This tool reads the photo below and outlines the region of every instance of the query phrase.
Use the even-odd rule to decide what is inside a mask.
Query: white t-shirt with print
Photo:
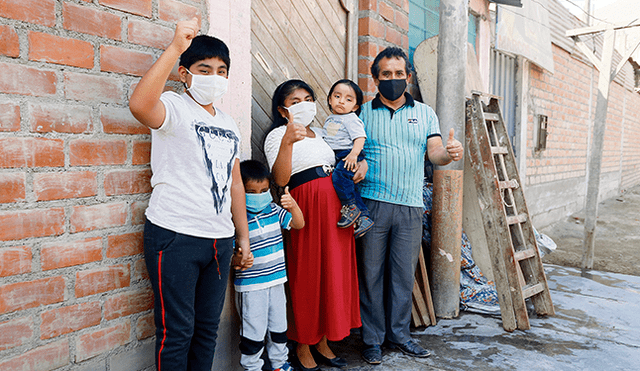
[[[234,236],[234,226],[231,219],[231,199],[232,169],[239,154],[240,136],[236,123],[230,116],[215,108],[216,115],[212,116],[185,93],[181,95],[171,92],[164,92],[159,100],[164,104],[166,113],[165,120],[160,128],[152,131],[151,165],[152,171],[151,185],[153,189],[146,216],[152,223],[175,232],[198,237],[211,238],[225,238]]]

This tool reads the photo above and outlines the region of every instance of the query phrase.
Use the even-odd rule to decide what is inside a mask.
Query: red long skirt
[[[304,344],[316,344],[325,336],[332,341],[340,341],[350,334],[350,329],[361,327],[358,282],[353,228],[339,229],[336,224],[340,217],[341,204],[336,194],[330,176],[308,182],[291,190],[291,194],[302,210],[305,221],[305,227],[299,230],[291,229],[291,244],[286,251],[288,278],[291,295],[292,315],[289,322],[288,337],[296,342]]]

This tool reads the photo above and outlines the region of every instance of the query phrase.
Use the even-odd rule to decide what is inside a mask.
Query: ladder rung
[[[515,189],[519,188],[519,184],[516,179],[512,179],[508,181],[499,181],[498,183],[499,187],[501,190],[506,189]]]
[[[514,254],[514,259],[517,261],[521,261],[536,256],[536,253],[534,249],[530,248],[525,250],[519,251]]]
[[[527,214],[523,213],[518,215],[512,216],[507,216],[507,223],[510,225],[512,225],[525,222],[527,221]]]
[[[485,121],[499,121],[499,115],[495,113],[483,113],[483,114]]]
[[[541,283],[527,285],[522,288],[522,292],[523,296],[525,299],[533,296],[543,291],[544,291],[544,285]]]
[[[496,147],[492,146],[491,149],[492,154],[501,154],[505,155],[509,153],[507,147]]]

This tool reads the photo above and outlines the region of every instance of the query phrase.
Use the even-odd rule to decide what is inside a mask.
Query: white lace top
[[[292,157],[292,175],[313,167],[327,165],[335,166],[335,156],[334,152],[324,140],[321,133],[321,129],[317,128],[312,128],[317,138],[306,138],[293,144]],[[269,133],[266,138],[264,146],[265,155],[270,169],[272,169],[280,148],[281,142],[286,130],[286,126],[280,126]]]

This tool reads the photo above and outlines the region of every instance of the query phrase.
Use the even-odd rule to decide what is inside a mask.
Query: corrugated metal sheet
[[[516,80],[517,62],[516,58],[497,50],[493,49],[491,55],[491,74],[490,89],[492,94],[499,96],[503,98],[500,102],[500,106],[510,139],[512,144],[516,142],[514,141],[515,131],[516,99]]]
[[[567,30],[585,27],[588,27],[585,23],[576,17],[557,0],[549,0],[548,4],[549,8],[549,19],[551,35],[551,42],[572,54],[572,56],[583,61],[585,63],[591,65],[586,56],[575,47],[574,42],[571,38],[565,36]],[[616,77],[614,81],[620,84],[627,89],[632,90],[634,85],[634,71],[628,62]],[[593,36],[585,36],[585,43],[589,46],[595,48],[595,55],[601,59],[603,44],[603,38],[602,34],[597,34]],[[618,51],[614,52],[613,65],[617,66],[622,57]],[[531,2],[537,0],[527,0]]]

